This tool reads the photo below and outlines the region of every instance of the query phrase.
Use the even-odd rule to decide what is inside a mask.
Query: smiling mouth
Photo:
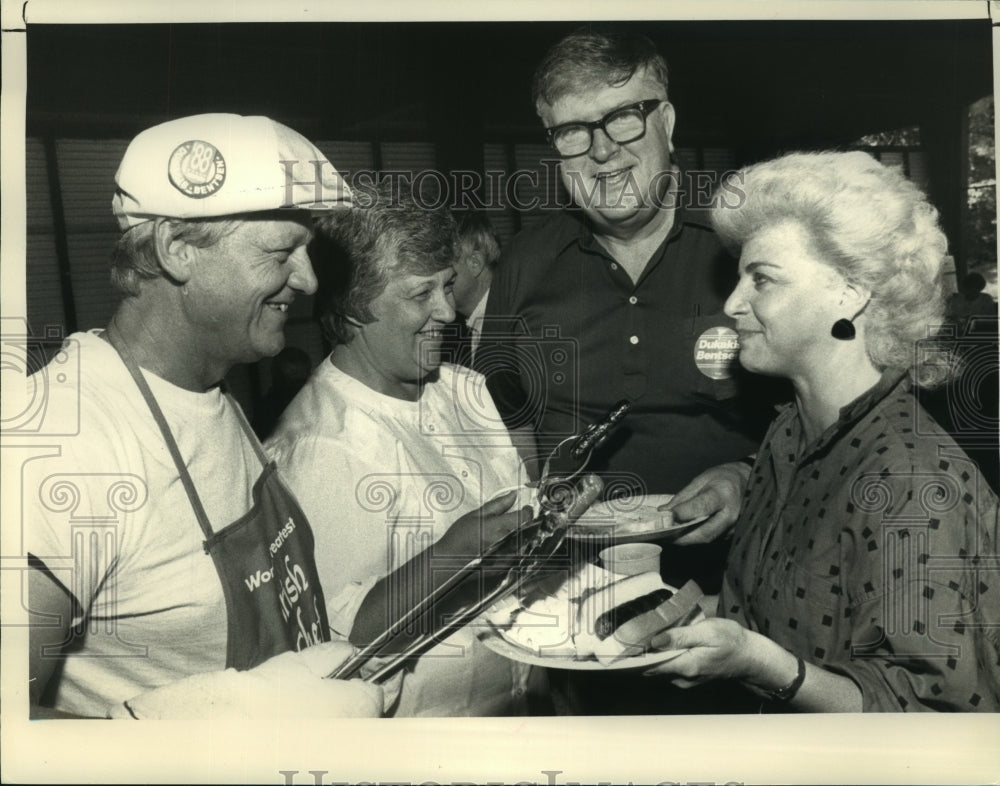
[[[269,302],[265,304],[269,309],[275,310],[281,313],[286,313],[289,309],[290,304],[288,303]]]
[[[597,173],[595,177],[596,181],[610,182],[614,182],[627,179],[631,177],[631,167],[620,169],[612,171],[606,171]]]

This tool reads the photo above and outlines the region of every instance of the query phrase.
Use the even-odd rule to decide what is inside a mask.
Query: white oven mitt
[[[298,652],[287,652],[273,657],[255,668],[245,671],[230,669],[194,675],[139,695],[112,707],[108,713],[109,718],[158,719],[271,720],[278,718],[305,719],[379,717],[383,708],[382,687],[357,680],[344,681],[324,678],[352,654],[353,648],[347,642],[328,642],[315,645]]]

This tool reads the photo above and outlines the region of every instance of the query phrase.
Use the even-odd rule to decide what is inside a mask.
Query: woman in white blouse
[[[333,630],[358,645],[372,640],[416,601],[481,549],[518,525],[519,512],[504,513],[512,503],[512,494],[482,507],[502,491],[525,483],[523,467],[479,374],[441,360],[442,327],[455,319],[453,295],[455,224],[448,212],[428,210],[406,195],[381,186],[347,213],[319,220],[310,253],[321,283],[317,301],[324,332],[334,348],[283,415],[268,445],[315,529],[317,563]],[[427,652],[406,675],[394,716],[476,716],[522,714],[526,709],[529,667],[501,658],[479,644],[472,629],[461,630]]]

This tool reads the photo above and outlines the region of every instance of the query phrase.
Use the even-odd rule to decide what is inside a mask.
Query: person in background
[[[603,476],[607,493],[674,494],[673,513],[679,522],[710,516],[697,542],[685,537],[663,547],[662,577],[674,587],[694,578],[708,594],[719,591],[726,541],[706,537],[707,531],[724,531],[735,521],[750,465],[743,460],[754,452],[773,412],[771,394],[736,364],[736,335],[722,305],[735,280],[736,266],[717,239],[706,218],[684,203],[690,195],[674,157],[675,106],[669,101],[667,64],[648,38],[584,29],[568,35],[549,50],[535,73],[531,93],[573,206],[558,210],[514,237],[503,249],[490,292],[476,363],[505,421],[520,443],[526,433],[534,437],[536,453],[544,454],[560,440],[599,420],[617,401],[630,400],[632,411],[587,467]],[[645,683],[606,675],[586,675],[585,714],[654,711]],[[551,464],[556,475],[573,466],[561,456]]]
[[[998,364],[998,342],[1000,338],[997,303],[985,288],[988,282],[980,272],[973,272],[966,275],[959,284],[959,291],[948,296],[946,312],[948,330],[952,331],[962,371],[945,386],[921,394],[921,403],[943,427],[953,435],[965,451],[976,461],[995,493],[1000,493],[1000,451],[997,415],[1000,410],[1000,368]]]
[[[309,523],[260,447],[238,405],[224,390],[223,379],[232,366],[274,355],[283,348],[286,314],[295,297],[313,293],[317,284],[306,249],[312,234],[308,207],[343,208],[350,195],[337,172],[326,163],[320,184],[308,179],[323,154],[299,133],[266,117],[208,114],[172,120],[143,131],[129,144],[117,173],[112,207],[122,231],[112,264],[112,281],[124,297],[105,330],[71,334],[57,359],[32,382],[47,389],[44,430],[53,451],[25,464],[22,478],[23,534],[28,561],[31,716],[266,720],[379,715],[384,697],[377,686],[323,679],[351,653],[348,644],[330,642],[324,599],[316,569]],[[298,161],[308,168],[291,179],[309,183],[286,186],[287,164]],[[330,203],[314,203],[319,188]]]
[[[274,358],[271,365],[271,386],[262,399],[255,413],[254,430],[260,440],[265,440],[270,435],[284,410],[309,378],[312,368],[312,361],[307,352],[297,347],[286,346]]]
[[[942,269],[947,243],[932,206],[912,182],[863,153],[796,153],[735,172],[740,201],[721,200],[712,213],[714,225],[725,242],[741,250],[739,283],[725,305],[739,332],[741,364],[754,372],[790,378],[796,397],[776,417],[760,448],[735,530],[716,618],[665,632],[653,644],[683,653],[655,670],[688,684],[723,678],[738,680],[779,709],[807,711],[997,711],[1000,707],[1000,590],[996,572],[1000,518],[997,498],[973,463],[917,403],[913,387],[940,385],[952,371],[950,351],[926,339],[943,321]]]
[[[481,336],[483,317],[495,267],[501,252],[500,241],[486,213],[481,211],[470,210],[456,215],[458,230],[458,243],[454,260],[455,278],[453,293],[458,318],[448,327],[454,330],[454,337],[446,337],[442,348],[452,362],[472,368]]]
[[[963,331],[970,319],[977,316],[997,316],[997,304],[989,294],[985,292],[986,280],[980,273],[972,272],[964,276],[958,287],[959,291],[949,297],[947,305],[947,315],[950,320],[958,324]]]
[[[441,332],[454,318],[456,224],[446,210],[427,210],[386,181],[372,193],[370,203],[319,221],[311,252],[321,281],[317,302],[325,335],[334,347],[284,413],[266,448],[281,466],[315,529],[318,570],[328,597],[332,629],[360,646],[371,642],[469,560],[520,523],[518,511],[503,515],[514,495],[497,496],[526,482],[522,464],[478,373],[441,361]],[[395,717],[512,715],[527,713],[532,668],[490,652],[469,628],[456,632],[421,656],[404,679],[398,704],[390,710]]]
[[[597,420],[615,403],[626,398],[634,404],[627,420],[589,467],[606,475],[610,491],[630,489],[646,493],[681,493],[688,501],[673,510],[680,521],[711,513],[721,527],[734,521],[749,466],[742,462],[757,446],[771,410],[748,413],[753,403],[738,396],[749,381],[738,369],[734,357],[699,358],[699,344],[735,346],[735,333],[721,307],[735,277],[735,265],[704,218],[686,206],[677,190],[682,175],[673,157],[674,106],[669,102],[667,65],[648,38],[581,29],[550,49],[535,73],[531,95],[559,163],[559,172],[574,204],[516,235],[503,251],[489,295],[477,367],[481,367],[498,408],[512,429],[531,428],[541,449]],[[561,338],[576,357],[577,368],[560,368],[546,348]],[[698,549],[691,549],[678,561],[690,566]],[[713,554],[711,570],[721,574],[721,554]],[[545,379],[534,373],[539,347]],[[543,383],[546,396],[531,398]]]

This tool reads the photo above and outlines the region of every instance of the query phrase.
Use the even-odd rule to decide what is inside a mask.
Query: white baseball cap
[[[168,121],[139,133],[128,146],[115,177],[117,190],[111,203],[122,231],[157,217],[196,219],[289,208],[325,210],[349,206],[352,197],[345,181],[317,147],[297,132],[269,118],[216,113],[191,116]]]

